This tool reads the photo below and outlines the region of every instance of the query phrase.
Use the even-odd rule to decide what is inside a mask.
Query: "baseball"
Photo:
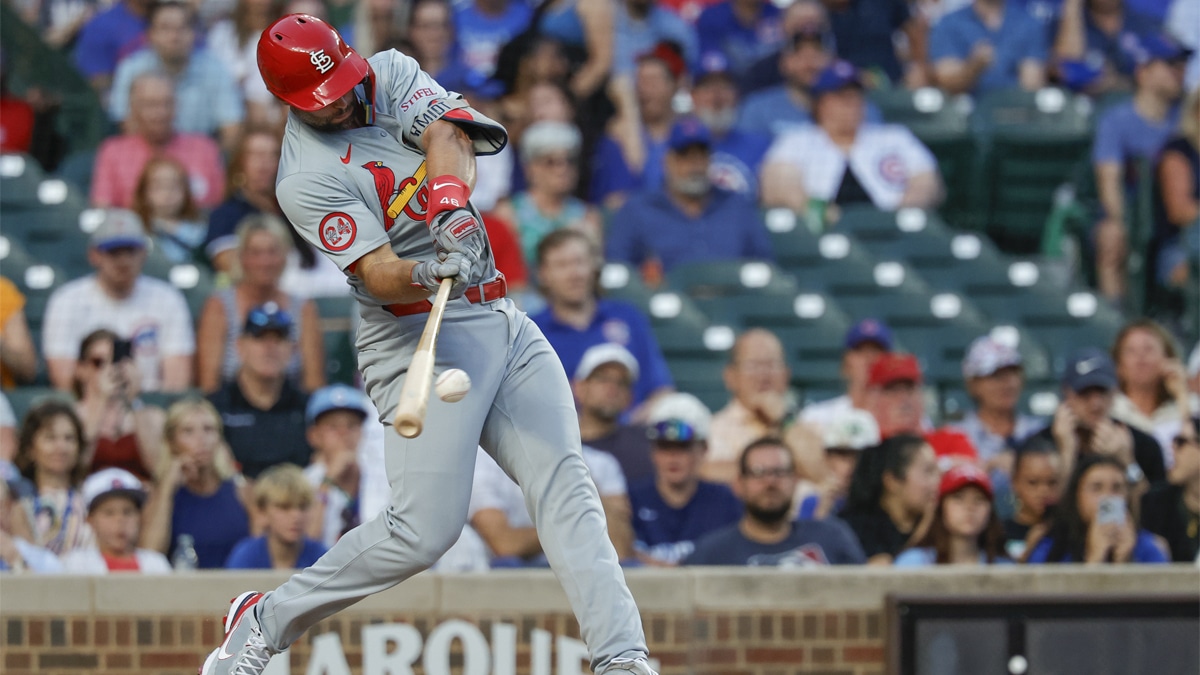
[[[450,369],[443,372],[437,379],[435,385],[435,390],[439,398],[443,401],[451,403],[457,402],[464,398],[470,389],[471,381],[467,373],[460,369]]]

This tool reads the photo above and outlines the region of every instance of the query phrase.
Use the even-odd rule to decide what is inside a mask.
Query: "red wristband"
[[[470,190],[464,181],[453,175],[447,174],[429,180],[427,216],[427,223],[431,222],[436,215],[442,212],[467,207]]]

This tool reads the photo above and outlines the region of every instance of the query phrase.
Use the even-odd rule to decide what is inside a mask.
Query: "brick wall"
[[[1193,566],[1013,567],[1003,569],[949,568],[909,571],[867,568],[816,571],[732,569],[634,570],[626,576],[642,612],[648,643],[666,675],[882,675],[885,671],[887,597],[896,593],[943,595],[960,599],[973,596],[1067,594],[1101,597],[1174,593],[1195,594],[1200,587],[1200,570]],[[40,577],[0,575],[0,673],[6,675],[51,674],[158,675],[192,673],[221,638],[220,616],[231,597],[248,588],[272,588],[287,577],[278,573],[204,573],[181,576]],[[364,630],[380,624],[408,624],[422,644],[454,618],[467,621],[488,656],[501,644],[492,631],[506,623],[515,635],[516,674],[539,675],[531,665],[538,653],[536,637],[579,638],[579,630],[556,580],[547,570],[458,576],[423,575],[361,602],[310,630],[291,650],[291,673],[304,675],[314,651],[328,650],[328,635],[336,634],[351,672],[360,675],[364,661]],[[455,640],[448,651],[452,673],[462,675],[464,665],[477,665]],[[418,658],[414,673],[427,675]]]
[[[695,615],[645,613],[643,619],[652,654],[662,662],[661,675],[877,675],[883,672],[884,648],[881,611],[831,611],[759,612],[714,612]],[[192,673],[220,639],[219,617],[172,616],[88,617],[5,617],[2,634],[3,672],[10,675],[103,673],[107,675],[159,675]],[[527,673],[530,663],[530,637],[534,627],[578,639],[578,626],[570,614],[507,615],[434,617],[405,614],[347,614],[322,622],[291,649],[292,672],[304,673],[316,635],[339,633],[347,662],[356,673],[363,666],[361,631],[364,625],[398,622],[412,624],[425,638],[440,619],[462,618],[478,625],[487,636],[494,620],[518,627],[517,671]],[[451,664],[461,665],[461,649],[452,650]]]

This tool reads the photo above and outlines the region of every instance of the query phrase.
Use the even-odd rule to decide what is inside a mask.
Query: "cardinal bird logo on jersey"
[[[383,217],[385,231],[389,231],[395,225],[395,218],[389,215],[389,207],[393,202],[405,189],[418,185],[418,179],[414,176],[408,176],[397,184],[394,171],[380,161],[370,161],[361,166],[372,174]],[[409,218],[418,222],[424,222],[428,201],[427,186],[421,185],[415,196],[415,202],[410,198],[401,211]]]

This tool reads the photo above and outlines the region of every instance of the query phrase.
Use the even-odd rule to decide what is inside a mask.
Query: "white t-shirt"
[[[109,570],[105,561],[98,548],[93,547],[72,550],[62,557],[64,571],[69,574],[78,574],[99,575],[108,574]],[[140,574],[168,574],[172,572],[171,566],[164,555],[156,551],[138,548],[135,552]]]
[[[801,170],[804,190],[808,197],[828,201],[834,200],[848,165],[877,208],[889,211],[898,207],[912,176],[936,170],[936,160],[930,151],[905,127],[898,125],[866,123],[860,126],[848,156],[832,141],[823,129],[816,125],[805,125],[791,129],[779,136],[768,152],[765,163],[783,163],[795,165]]]
[[[48,549],[38,546],[18,537],[14,537],[13,542],[18,552],[21,556],[27,568],[34,573],[60,573],[64,571],[62,562]]]
[[[244,45],[238,45],[236,30],[233,20],[224,20],[213,25],[206,35],[206,46],[209,51],[221,60],[239,85],[241,93],[246,101],[258,103],[267,103],[274,100],[266,86],[257,64],[257,48],[258,36],[256,32]]]
[[[100,287],[94,274],[66,283],[52,294],[48,304],[43,325],[43,352],[48,359],[77,359],[82,339],[95,330],[105,327],[133,343],[133,354],[142,379],[141,390],[147,392],[160,391],[162,359],[171,356],[192,356],[195,351],[194,335],[190,313],[183,295],[167,282],[145,276],[139,277],[130,296],[121,300],[113,300]]]
[[[510,527],[517,528],[533,527],[533,523],[528,513],[521,490],[481,448],[477,457],[469,514],[469,519],[481,510],[496,509],[504,513]],[[583,458],[601,497],[618,496],[627,494],[626,482],[618,461],[610,454],[583,446]]]

